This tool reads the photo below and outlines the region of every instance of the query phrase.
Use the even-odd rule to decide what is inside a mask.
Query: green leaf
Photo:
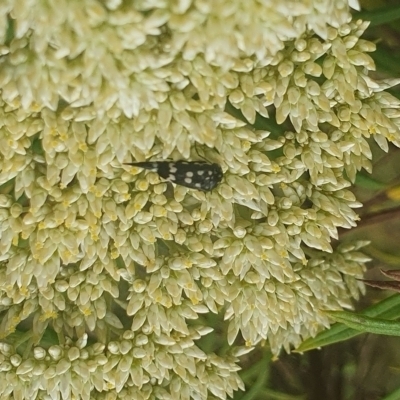
[[[345,325],[340,323],[336,323],[331,328],[320,333],[316,337],[305,340],[294,352],[303,352],[315,349],[346,340],[361,334],[360,331],[350,328]],[[400,294],[396,294],[387,298],[379,303],[368,308],[360,314],[371,317],[379,317],[387,319],[395,319],[400,317]]]
[[[256,381],[252,383],[250,387],[247,389],[245,394],[241,398],[241,400],[251,400],[256,398],[261,391],[265,386],[268,380],[269,375],[270,363],[270,357],[265,357],[257,363],[258,368],[257,369],[258,372]]]
[[[14,20],[8,16],[7,21],[7,27],[6,31],[5,44],[9,46],[12,40],[15,36],[15,31]]]
[[[399,54],[391,52],[387,49],[381,46],[379,46],[375,52],[371,54],[371,58],[372,57],[376,65],[377,69],[388,74],[392,76],[398,76],[398,64],[400,60]],[[388,90],[394,95],[396,95],[396,91]]]
[[[251,126],[258,130],[265,130],[271,132],[269,137],[275,139],[282,135],[287,130],[284,126],[277,123],[273,117],[266,118],[257,113],[255,123]],[[230,102],[227,102],[225,108],[225,112],[246,123],[250,125],[240,110],[235,108]]]
[[[43,147],[42,146],[42,142],[39,137],[40,136],[38,136],[34,138],[31,145],[32,152],[36,154],[43,155],[44,153]]]
[[[394,6],[384,7],[376,9],[370,11],[366,11],[355,13],[355,18],[357,19],[359,18],[367,21],[371,21],[370,26],[376,26],[392,22],[400,19],[400,6],[396,5]]]
[[[388,320],[380,318],[374,318],[359,314],[346,311],[327,311],[326,313],[333,319],[337,322],[343,323],[349,327],[363,332],[386,335],[395,336],[400,336],[400,322]]]
[[[366,250],[367,254],[367,255],[377,259],[378,260],[382,263],[389,265],[392,265],[397,267],[400,263],[400,256],[383,251],[376,247],[374,247],[372,243],[371,246],[370,244]]]
[[[380,400],[396,400],[400,399],[400,388],[395,390],[392,393],[387,395]]]
[[[266,389],[262,391],[261,395],[262,395],[261,399],[276,400],[305,400],[307,399],[306,395],[294,395],[278,392],[270,389]]]
[[[373,190],[381,190],[387,188],[387,184],[383,183],[380,182],[374,179],[369,175],[359,174],[358,173],[356,177],[356,185],[363,188]]]

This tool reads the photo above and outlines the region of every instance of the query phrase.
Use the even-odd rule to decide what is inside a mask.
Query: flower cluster
[[[193,399],[224,399],[243,386],[237,374],[237,354],[247,351],[240,348],[224,358],[203,352],[195,343],[212,329],[195,324],[200,314],[223,312],[227,323],[227,340],[232,346],[239,332],[248,350],[265,338],[275,354],[296,344],[329,324],[321,310],[348,308],[363,288],[360,282],[367,258],[358,251],[363,242],[331,249],[331,239],[338,237],[337,229],[354,227],[358,218],[353,209],[360,206],[348,188],[360,168],[370,169],[369,136],[386,150],[388,141],[400,146],[399,101],[383,90],[388,84],[375,81],[367,75],[375,66],[367,53],[374,50],[373,44],[360,38],[368,24],[350,20],[347,0],[277,2],[272,0],[129,1],[111,0],[57,1],[5,0],[0,3],[0,186],[0,373],[0,395],[22,398]],[[215,190],[205,193],[164,182],[156,173],[122,165],[132,161],[179,159],[196,160],[201,155],[223,167],[224,179]],[[271,114],[278,124],[271,130]]]

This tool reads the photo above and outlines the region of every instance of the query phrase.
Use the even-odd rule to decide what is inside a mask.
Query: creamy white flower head
[[[367,140],[372,136],[385,151],[389,142],[399,145],[399,101],[383,90],[394,82],[376,82],[367,73],[375,67],[367,52],[374,51],[374,45],[360,38],[368,23],[351,21],[347,1],[222,1],[130,2],[85,0],[81,2],[9,0],[1,2],[0,39],[2,57],[0,61],[0,303],[5,314],[0,325],[0,338],[19,333],[19,322],[32,316],[32,348],[21,357],[14,347],[1,343],[0,382],[1,395],[25,385],[21,398],[61,397],[91,398],[93,392],[109,393],[112,398],[190,399],[225,398],[241,387],[236,358],[223,359],[203,352],[195,343],[211,329],[194,325],[200,314],[225,312],[229,344],[233,345],[239,333],[249,349],[266,338],[274,354],[296,345],[329,324],[321,308],[334,310],[349,306],[364,288],[360,282],[366,260],[358,251],[365,243],[332,249],[331,238],[338,238],[338,227],[353,228],[359,216],[353,210],[360,205],[348,189],[361,167],[370,170],[371,153]],[[212,192],[202,192],[166,182],[156,172],[122,165],[131,161],[198,160],[202,157],[221,166],[225,176]],[[48,345],[44,339],[49,332],[57,332]]]

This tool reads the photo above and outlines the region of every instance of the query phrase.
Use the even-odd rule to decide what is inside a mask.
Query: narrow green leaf
[[[355,13],[355,17],[371,22],[370,26],[376,26],[392,22],[400,19],[400,8],[397,4],[396,6],[383,7],[369,11],[365,11],[357,13]]]
[[[373,190],[381,190],[387,188],[387,184],[378,181],[374,179],[369,175],[358,173],[356,177],[356,185],[363,188]]]
[[[347,340],[360,334],[363,332],[347,327],[346,325],[339,323],[335,323],[331,328],[320,333],[316,337],[305,340],[294,352],[303,352],[323,347],[335,343]],[[400,318],[400,294],[396,294],[383,300],[379,303],[368,308],[360,314],[371,317],[379,317],[387,319],[393,319]]]
[[[400,336],[400,322],[388,320],[380,318],[374,318],[346,311],[327,311],[326,313],[333,319],[337,322],[343,323],[349,327],[360,331],[364,332],[387,335],[394,336]]]
[[[300,353],[320,348],[328,345],[347,340],[351,338],[360,334],[361,333],[353,329],[349,328],[345,325],[336,323],[328,330],[326,330],[318,334],[316,337],[308,339],[301,343],[299,347],[292,352]]]
[[[266,389],[261,392],[262,397],[259,397],[263,399],[274,400],[306,400],[306,395],[294,395],[278,392],[271,389]]]
[[[15,36],[15,26],[14,21],[12,18],[8,17],[7,20],[7,29],[6,31],[5,44],[9,46],[12,40]]]
[[[387,395],[383,398],[380,400],[396,400],[400,399],[400,387],[399,389],[395,390],[391,393]]]
[[[399,56],[395,53],[388,51],[386,48],[379,46],[375,52],[370,54],[374,61],[378,70],[386,73],[391,76],[397,76],[398,72],[398,68]],[[396,90],[392,94],[396,95]]]
[[[251,400],[256,398],[262,389],[266,385],[269,375],[269,370],[271,362],[270,357],[265,357],[258,363],[259,367],[256,381],[252,383],[251,387],[247,389],[245,394],[240,398],[243,400]]]
[[[396,266],[400,265],[400,256],[383,251],[378,248],[373,246],[373,244],[370,244],[366,250],[368,256],[378,259],[383,264],[387,264],[392,266]]]
[[[38,136],[34,138],[31,145],[32,152],[36,154],[43,155],[44,153],[44,151],[42,145],[42,141],[40,140]]]

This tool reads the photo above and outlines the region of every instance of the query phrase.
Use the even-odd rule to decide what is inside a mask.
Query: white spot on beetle
[[[175,164],[170,163],[169,166],[169,172],[174,173],[178,172],[177,171],[177,169],[175,165]]]
[[[185,177],[184,182],[188,184],[192,183],[192,179],[190,178],[186,178]]]

